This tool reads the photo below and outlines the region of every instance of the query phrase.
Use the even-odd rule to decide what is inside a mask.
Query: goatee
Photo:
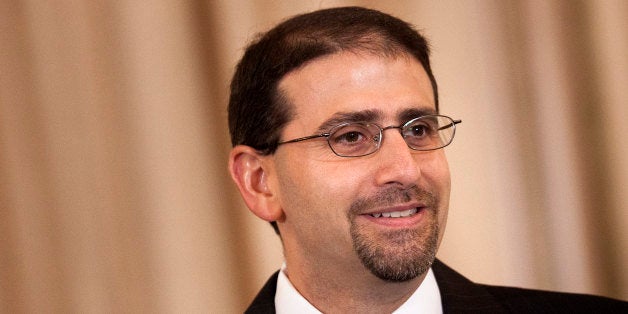
[[[439,232],[438,217],[438,200],[433,194],[415,186],[409,189],[389,188],[369,197],[358,200],[352,204],[348,216],[351,224],[350,231],[354,249],[362,263],[371,273],[383,280],[393,282],[404,282],[415,278],[426,273],[431,266],[435,258],[438,245]],[[427,223],[423,228],[419,229],[412,228],[375,233],[366,226],[356,223],[354,218],[372,208],[379,208],[412,201],[419,202],[425,206],[421,210]]]

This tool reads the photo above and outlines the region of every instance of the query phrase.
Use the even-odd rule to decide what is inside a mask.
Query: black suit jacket
[[[624,313],[628,313],[628,302],[590,295],[554,292],[477,284],[472,282],[436,259],[432,267],[440,291],[444,313]],[[278,272],[276,272],[268,281],[256,297],[245,313],[275,313],[275,306],[274,302]]]

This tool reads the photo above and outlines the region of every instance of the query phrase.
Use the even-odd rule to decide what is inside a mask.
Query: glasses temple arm
[[[299,142],[311,139],[322,137],[327,137],[331,134],[327,133],[323,133],[323,134],[312,135],[285,141],[277,143],[279,145],[289,143]]]
[[[442,130],[455,126],[455,125],[460,123],[463,121],[459,120],[453,120],[452,119],[453,123],[448,124],[442,127],[438,128],[438,131]]]

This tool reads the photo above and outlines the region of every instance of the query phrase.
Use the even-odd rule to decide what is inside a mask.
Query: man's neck
[[[290,281],[300,294],[319,310],[326,313],[348,312],[371,313],[390,313],[403,304],[414,292],[424,279],[426,274],[405,282],[388,282],[376,277],[360,264],[359,266],[344,270],[340,267],[329,269],[323,269],[313,270],[309,267],[301,267],[287,268],[286,273]]]

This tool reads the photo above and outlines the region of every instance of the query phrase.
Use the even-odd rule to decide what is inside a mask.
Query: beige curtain
[[[590,293],[628,299],[628,123],[628,2],[621,0],[579,1],[298,1],[61,1],[9,0],[0,2],[0,313],[136,313],[241,312],[266,279],[281,263],[281,245],[269,226],[248,212],[225,171],[229,146],[226,117],[227,90],[233,66],[254,34],[293,14],[336,5],[361,5],[384,10],[414,23],[432,40],[434,69],[440,86],[443,112],[463,120],[455,141],[447,150],[453,177],[450,219],[439,257],[472,279],[481,282]]]

